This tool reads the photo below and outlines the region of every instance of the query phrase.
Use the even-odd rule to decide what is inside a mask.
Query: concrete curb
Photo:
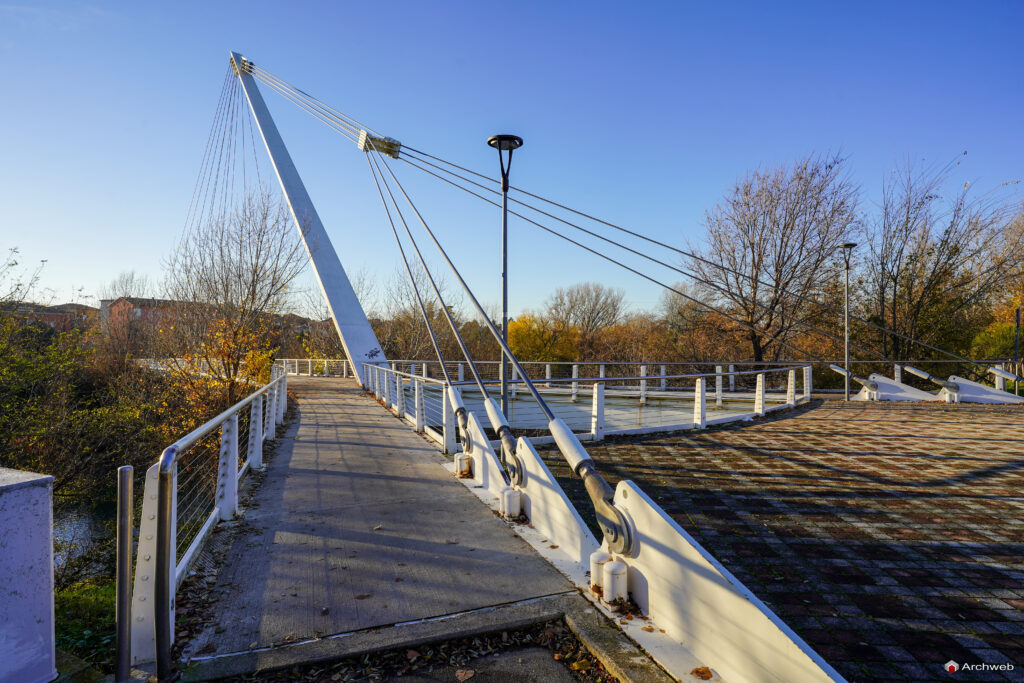
[[[622,681],[638,683],[669,683],[673,680],[617,628],[594,609],[587,600],[576,592],[568,592],[524,601],[429,619],[331,636],[282,646],[194,660],[184,667],[180,681],[191,683],[332,661],[352,656],[413,647],[429,643],[527,627],[547,621],[564,618],[569,627],[610,673]]]

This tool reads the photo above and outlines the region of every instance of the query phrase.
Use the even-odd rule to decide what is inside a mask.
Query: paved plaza
[[[615,439],[587,448],[610,481],[632,478],[842,674],[853,681],[949,679],[944,662],[1016,664],[1010,673],[960,672],[957,680],[1024,680],[1024,407],[875,404],[816,401],[808,407],[754,422],[703,431]],[[581,511],[590,509],[577,479],[571,480],[556,451],[546,450],[543,454]]]

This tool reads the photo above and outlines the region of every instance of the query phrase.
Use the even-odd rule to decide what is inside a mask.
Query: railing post
[[[546,362],[545,367],[545,379],[550,380],[552,375],[551,374],[551,364]],[[546,382],[546,388],[550,388],[551,386],[550,382]]]
[[[312,359],[307,359],[307,376],[312,376],[313,374],[313,366]]]
[[[221,438],[216,500],[216,504],[220,513],[220,520],[225,521],[233,519],[238,510],[238,418],[237,412],[221,424]]]
[[[894,380],[898,383],[902,383],[902,366],[899,364],[894,364]]]
[[[395,378],[396,384],[396,408],[400,418],[404,418],[405,412],[404,380],[404,378],[400,375],[396,374]]]
[[[157,562],[157,514],[159,491],[159,463],[155,463],[146,472],[141,512],[137,553],[131,605],[131,648],[132,664],[155,662],[157,655],[156,636],[156,577],[159,570]],[[173,582],[174,566],[170,566],[169,580]]]
[[[667,374],[666,369],[666,365],[662,364],[660,368],[661,375],[660,388],[664,392],[667,388],[667,380],[665,376]]]
[[[703,429],[706,425],[706,392],[705,379],[702,377],[696,380],[694,399],[694,405],[693,424],[694,428]]]
[[[599,376],[602,380],[606,378],[606,366],[603,362],[599,366]]]
[[[131,586],[133,531],[133,504],[132,479],[133,467],[127,465],[118,468],[117,519],[116,542],[116,576],[115,595],[116,625],[116,664],[115,681],[119,683],[130,680],[131,670]]]
[[[517,382],[518,376],[515,364],[511,365],[511,380],[509,384],[509,392],[510,400],[516,400],[517,394]],[[511,414],[512,409],[510,405],[509,410]]]
[[[454,409],[449,398],[448,392],[442,388],[442,416],[443,438],[443,445],[444,453],[452,455],[455,451],[456,437]]]
[[[457,381],[462,382],[464,381],[464,363],[459,361],[457,372]]]
[[[995,388],[1000,391],[1006,391],[1006,378],[996,375],[994,379]],[[1005,370],[1005,363],[999,363],[997,367],[1000,369]]]
[[[723,382],[722,367],[721,365],[716,365],[715,368],[716,375],[715,380],[715,395],[716,407],[722,407]]]
[[[263,427],[263,422],[262,418],[263,410],[263,395],[261,394],[252,401],[250,410],[249,431],[249,441],[247,451],[247,456],[251,469],[262,469],[263,465],[262,459]]]
[[[274,419],[274,400],[276,397],[276,384],[269,388],[265,394],[264,408],[264,427],[263,432],[264,440],[273,439],[276,435],[276,427]]]
[[[754,413],[758,416],[763,416],[765,413],[764,398],[764,373],[758,373],[756,377],[756,386],[754,404]]]
[[[391,394],[391,374],[383,367],[381,371],[383,378],[383,399],[385,408],[389,409],[393,406]]]
[[[729,392],[732,393],[735,391],[735,374],[731,374],[735,372],[735,367],[732,363],[728,365],[729,377]]]
[[[640,375],[642,379],[640,381],[640,405],[645,405],[647,401],[647,380],[645,379],[647,375],[647,365],[640,365]]]
[[[579,381],[573,381],[571,384],[571,401],[575,402],[577,401]],[[579,377],[578,370],[578,364],[574,363],[572,366],[572,378],[575,380]]]
[[[425,413],[424,408],[423,385],[422,380],[414,380],[415,419],[415,427],[417,432],[423,432],[425,427]]]
[[[795,369],[790,369],[787,374],[787,403],[790,407],[794,407],[796,404],[796,374]]]
[[[279,393],[279,399],[277,403],[277,424],[283,423],[285,414],[287,409],[287,377],[283,377],[278,381]]]
[[[810,401],[812,391],[812,365],[808,365],[803,368],[803,397]]]
[[[605,429],[604,402],[604,384],[599,382],[593,385],[593,395],[591,417],[591,433],[593,440],[598,441],[603,440]]]
[[[428,362],[424,362],[423,364],[422,371],[422,377],[427,378],[429,377],[429,371]]]
[[[173,464],[168,471],[161,471],[160,466],[163,456],[157,464],[156,549],[154,598],[155,608],[154,630],[155,634],[155,656],[158,680],[164,680],[170,677],[172,666],[172,649],[174,638],[175,608],[177,526],[176,522],[177,500],[177,463]]]

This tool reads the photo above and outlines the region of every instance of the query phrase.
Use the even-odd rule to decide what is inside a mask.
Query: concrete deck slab
[[[439,465],[444,459],[429,443],[371,401],[349,380],[295,377],[288,384],[298,397],[298,416],[268,467],[267,475],[244,518],[252,532],[236,536],[214,587],[215,615],[208,627],[185,648],[185,658],[238,653],[548,596],[572,590],[572,585]]]

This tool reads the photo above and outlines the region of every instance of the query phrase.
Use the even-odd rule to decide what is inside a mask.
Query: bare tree
[[[184,357],[193,367],[224,381],[230,398],[234,397],[236,380],[259,371],[259,365],[269,362],[271,330],[286,301],[289,286],[306,266],[308,260],[285,204],[265,191],[248,195],[230,215],[221,215],[189,232],[168,261],[166,290],[175,303],[173,319],[165,322],[174,332],[166,337],[171,343],[168,355]]]
[[[47,260],[41,260],[35,268],[29,269],[19,269],[19,248],[11,247],[4,258],[0,262],[0,307],[10,307],[28,300],[38,284],[40,275]]]
[[[988,299],[1007,287],[1006,272],[1020,266],[1024,232],[1007,229],[1013,215],[1009,206],[992,193],[974,197],[967,182],[949,198],[943,198],[942,189],[950,183],[954,162],[938,170],[916,168],[909,162],[892,173],[884,183],[880,212],[868,225],[869,256],[864,268],[869,297],[868,312],[874,321],[902,335],[965,352],[977,327],[971,319],[988,315]],[[877,333],[885,357],[900,360],[929,354],[928,350],[895,334]]]
[[[124,297],[150,297],[154,295],[156,289],[148,275],[133,270],[121,272],[108,283],[100,287],[98,297],[102,300],[113,300]]]
[[[557,288],[547,302],[547,316],[557,325],[567,331],[574,330],[578,337],[580,360],[589,360],[593,358],[598,334],[603,329],[616,324],[622,319],[624,308],[624,292],[620,289],[608,287],[599,283],[585,282],[565,288]]]
[[[843,157],[833,154],[824,156],[810,155],[789,166],[754,172],[736,184],[728,196],[706,215],[706,246],[697,254],[711,263],[691,259],[690,268],[711,285],[698,285],[707,300],[718,302],[750,326],[745,332],[754,361],[780,358],[787,340],[799,329],[795,322],[813,313],[801,297],[813,296],[836,273],[834,251],[858,225],[858,189],[845,177]]]
[[[411,267],[415,284],[415,290],[403,266],[396,269],[381,297],[381,314],[374,322],[374,328],[388,358],[398,359],[437,359],[415,292],[419,291],[429,319],[446,359],[460,359],[461,354],[443,310],[422,267],[414,263]],[[457,292],[452,292],[444,279],[435,273],[434,279],[457,326],[462,324],[462,296]]]

